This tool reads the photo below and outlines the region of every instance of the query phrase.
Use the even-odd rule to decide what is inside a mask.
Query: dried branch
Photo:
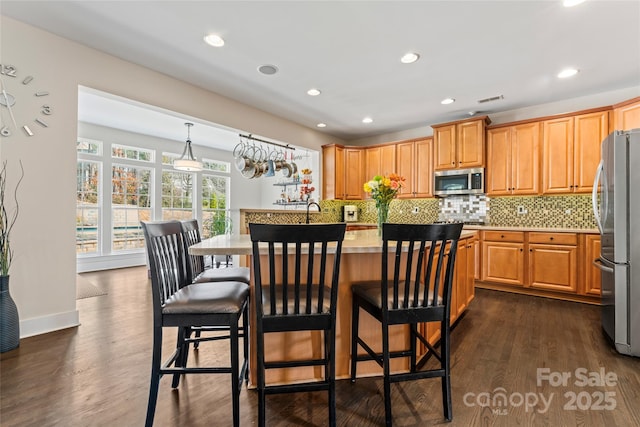
[[[4,161],[0,173],[0,275],[4,276],[8,275],[9,270],[13,257],[13,252],[10,246],[10,235],[19,215],[18,189],[24,177],[24,170],[22,162],[20,161],[21,174],[13,193],[15,204],[15,209],[13,213],[9,213],[6,206],[5,200],[7,177],[7,161]]]

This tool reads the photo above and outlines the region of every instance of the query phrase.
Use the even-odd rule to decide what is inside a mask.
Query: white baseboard
[[[91,257],[77,257],[77,263],[76,272],[80,273],[105,270],[112,269],[146,265],[146,254],[144,252],[140,253],[120,254],[115,255]]]
[[[79,314],[78,310],[55,314],[41,317],[22,320],[20,322],[20,338],[24,338],[68,328],[75,327],[80,325],[79,318]]]

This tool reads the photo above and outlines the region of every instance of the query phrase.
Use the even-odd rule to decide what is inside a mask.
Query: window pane
[[[139,221],[148,221],[152,219],[149,191],[151,187],[151,173],[149,169],[118,165],[114,165],[112,171],[112,251],[119,251],[144,248],[144,240]]]
[[[202,234],[204,238],[232,232],[231,218],[227,210],[228,202],[229,177],[209,175],[203,175],[202,180],[202,215],[203,217]]]
[[[230,173],[230,163],[216,160],[203,159],[203,169],[213,171]]]
[[[186,172],[164,170],[162,176],[162,218],[166,220],[173,219],[188,219],[194,217],[193,210],[193,184],[194,174]]]
[[[86,139],[78,139],[77,144],[77,152],[82,153],[98,155],[102,155],[102,142],[94,140]]]
[[[154,151],[146,149],[134,147],[130,147],[116,144],[112,144],[112,157],[117,158],[122,158],[134,160],[138,160],[148,162],[152,162],[154,158]]]
[[[100,210],[99,184],[101,163],[97,162],[81,161],[77,161],[77,197],[76,220],[76,250],[77,254],[96,254],[100,252],[99,238]]]

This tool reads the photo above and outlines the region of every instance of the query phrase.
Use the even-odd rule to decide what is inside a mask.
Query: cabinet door
[[[433,140],[429,138],[423,140],[415,141],[414,146],[415,159],[414,162],[414,168],[415,190],[414,197],[431,197],[433,194],[433,175],[432,164],[433,166],[432,150]]]
[[[451,314],[451,322],[452,324],[463,311],[467,309],[468,295],[468,279],[467,260],[469,252],[467,246],[468,244],[467,239],[459,242],[456,256],[453,283],[452,289],[453,287]]]
[[[467,258],[466,267],[467,271],[466,280],[466,291],[467,303],[466,301],[467,308],[475,296],[475,279],[477,270],[476,267],[476,261],[478,257],[477,253],[478,251],[478,239],[472,239],[467,242]]]
[[[576,293],[577,291],[577,246],[552,245],[542,244],[529,244],[529,279],[530,287],[540,289]]]
[[[584,266],[581,270],[585,272],[584,283],[584,294],[599,296],[601,295],[601,270],[593,265],[593,261],[600,256],[601,243],[601,239],[600,235],[593,235],[589,234],[585,236],[584,256],[583,260]]]
[[[609,123],[608,116],[608,111],[599,112],[575,116],[574,156],[574,167],[573,188],[575,192],[592,192],[595,173],[601,157],[601,142],[605,139],[608,134]]]
[[[530,195],[539,194],[539,168],[540,148],[539,144],[540,128],[540,124],[536,122],[515,126],[511,128],[511,162],[512,168],[511,189],[513,194]]]
[[[568,193],[573,191],[573,126],[574,122],[573,117],[564,118],[544,121],[543,138],[543,194],[562,193]]]
[[[322,177],[322,185],[323,191],[321,196],[325,199],[344,199],[344,172],[345,174],[344,165],[345,160],[344,155],[344,148],[340,146],[331,145],[323,147],[323,153],[322,168],[323,172]]]
[[[394,144],[380,147],[380,170],[382,174],[387,175],[391,173],[396,173],[396,145]],[[374,175],[368,176],[367,174],[366,178],[369,179]]]
[[[384,174],[381,171],[381,147],[374,147],[370,148],[365,148],[365,180],[371,180],[374,175],[380,174]]]
[[[433,140],[434,148],[434,169],[437,170],[452,169],[456,168],[456,124],[434,128],[434,136]]]
[[[457,134],[456,135],[456,146],[457,168],[463,168],[484,167],[484,132],[485,128],[483,119],[478,121],[464,122],[456,125]]]
[[[506,128],[490,129],[487,133],[487,157],[486,180],[486,192],[488,196],[504,195],[511,195],[511,128],[505,127]]]
[[[614,118],[615,130],[629,130],[633,129],[640,128],[640,101],[639,101],[615,109],[614,114]]]
[[[524,243],[514,243],[502,242],[484,241],[482,247],[482,256],[483,262],[481,275],[483,281],[487,281],[520,286],[524,286]]]
[[[344,150],[345,162],[345,199],[352,200],[357,200],[364,199],[365,195],[363,185],[365,181],[364,174],[364,150],[359,148],[348,148]]]
[[[396,145],[396,153],[397,157],[396,161],[397,165],[397,174],[405,178],[405,186],[398,194],[398,198],[412,198],[415,191],[414,172],[414,142],[403,142]]]

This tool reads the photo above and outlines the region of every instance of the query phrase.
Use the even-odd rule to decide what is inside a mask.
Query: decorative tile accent
[[[493,226],[516,226],[562,228],[580,228],[591,229],[596,228],[596,224],[592,209],[591,195],[587,194],[579,195],[533,196],[494,197],[490,199],[491,211],[489,224]]]
[[[472,195],[452,196],[445,198],[415,199],[394,199],[390,206],[389,221],[399,223],[432,223],[439,220],[450,220],[484,222],[492,226],[510,226],[561,228],[576,228],[593,229],[597,227],[592,211],[591,194],[579,195],[533,196],[510,196],[489,198],[484,195]],[[377,213],[374,200],[324,200],[320,202],[322,214],[313,213],[310,217],[312,223],[326,222],[343,222],[343,205],[355,205],[358,209],[358,223],[377,223]],[[306,211],[283,211],[281,212],[247,212],[245,218],[247,227],[248,222],[297,224],[306,222]],[[417,208],[417,213],[412,212]]]
[[[468,222],[488,222],[488,216],[489,212],[488,199],[485,195],[461,195],[457,196],[451,196],[439,199],[439,207],[440,213],[437,220],[443,221],[450,220]]]

